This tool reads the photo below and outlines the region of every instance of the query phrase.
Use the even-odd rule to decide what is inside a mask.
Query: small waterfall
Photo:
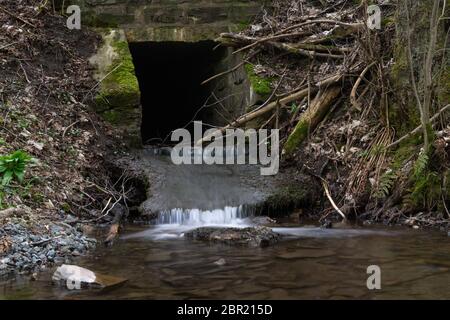
[[[252,221],[248,219],[254,216],[255,210],[254,206],[244,205],[237,207],[230,207],[228,206],[223,209],[208,210],[190,209],[173,209],[160,212],[156,221],[154,221],[155,225],[147,230],[128,235],[122,237],[123,239],[140,238],[148,238],[156,240],[165,240],[169,239],[180,238],[184,232],[203,226],[226,227],[244,228],[253,225]]]
[[[237,207],[226,207],[222,209],[209,210],[189,209],[185,209],[177,208],[160,212],[159,216],[156,222],[157,225],[166,224],[172,224],[190,226],[220,225],[240,225],[245,223],[243,220],[253,215],[252,210],[246,206],[241,206]]]

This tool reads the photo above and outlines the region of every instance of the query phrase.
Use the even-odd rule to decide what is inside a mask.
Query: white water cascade
[[[157,225],[166,224],[170,224],[190,226],[198,227],[199,226],[208,226],[215,225],[233,226],[245,224],[244,219],[249,216],[248,210],[244,210],[243,206],[235,207],[228,207],[228,206],[222,209],[209,210],[189,209],[182,209],[178,208],[161,212],[157,221]]]
[[[182,236],[184,232],[200,227],[208,226],[221,227],[245,228],[253,225],[250,219],[254,214],[252,209],[242,205],[238,207],[226,207],[222,209],[209,210],[191,209],[185,209],[177,208],[160,212],[154,226],[147,230],[123,237],[126,238],[149,238],[157,240],[178,238]]]

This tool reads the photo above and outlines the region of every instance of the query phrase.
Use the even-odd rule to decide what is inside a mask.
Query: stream
[[[100,247],[91,255],[75,259],[75,264],[100,273],[129,279],[123,286],[111,289],[71,291],[53,284],[51,280],[53,269],[41,272],[35,282],[24,276],[0,282],[0,299],[400,299],[450,299],[450,243],[447,235],[439,232],[380,226],[349,226],[345,228],[323,229],[313,223],[300,225],[286,219],[281,221],[272,229],[284,237],[276,244],[266,248],[223,245],[186,240],[182,235],[187,231],[200,226],[247,227],[255,225],[252,210],[245,205],[258,201],[266,191],[258,188],[257,169],[210,166],[202,170],[201,166],[173,166],[164,157],[147,149],[138,158],[146,164],[149,173],[155,180],[153,195],[143,206],[153,210],[159,205],[159,218],[151,224],[126,224],[118,241],[110,248]],[[381,290],[369,290],[366,285],[368,265],[378,265],[381,269]],[[255,175],[250,179],[240,179],[246,175]],[[195,200],[201,209],[193,207]]]

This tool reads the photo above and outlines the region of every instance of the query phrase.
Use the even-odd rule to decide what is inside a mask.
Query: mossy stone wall
[[[95,76],[99,83],[99,89],[95,100],[94,109],[108,121],[122,130],[126,141],[132,146],[140,146],[141,142],[140,128],[142,113],[140,99],[140,93],[138,80],[135,74],[135,70],[131,54],[123,31],[118,29],[97,30],[103,35],[103,43],[96,55],[91,58],[91,63],[96,66],[97,72]]]

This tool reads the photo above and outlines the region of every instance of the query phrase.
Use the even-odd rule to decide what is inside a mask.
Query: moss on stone
[[[137,79],[131,54],[126,41],[118,41],[111,44],[116,56],[109,68],[106,78],[102,82],[99,94],[96,98],[97,110],[101,112],[117,107],[123,108],[127,106],[134,107],[140,104],[140,95],[139,84]],[[113,116],[112,112],[108,113],[106,119],[115,121],[118,120],[119,116]]]
[[[101,82],[98,94],[94,99],[96,111],[106,120],[112,124],[123,129],[125,139],[129,141],[136,141],[140,139],[141,112],[140,101],[140,90],[138,80],[135,74],[135,69],[131,53],[123,31],[115,29],[110,30],[100,30],[99,32],[103,35],[104,43],[96,55],[91,60],[97,67],[97,79]]]
[[[270,211],[273,210],[279,210],[281,211],[294,209],[308,204],[309,200],[309,194],[305,187],[298,185],[290,185],[281,188],[277,190],[277,192],[269,196],[266,200],[264,205],[266,210]]]
[[[274,80],[271,78],[266,78],[258,76],[255,72],[254,67],[252,64],[245,64],[245,69],[251,84],[252,88],[254,92],[262,97],[267,97],[272,91],[271,84]]]

